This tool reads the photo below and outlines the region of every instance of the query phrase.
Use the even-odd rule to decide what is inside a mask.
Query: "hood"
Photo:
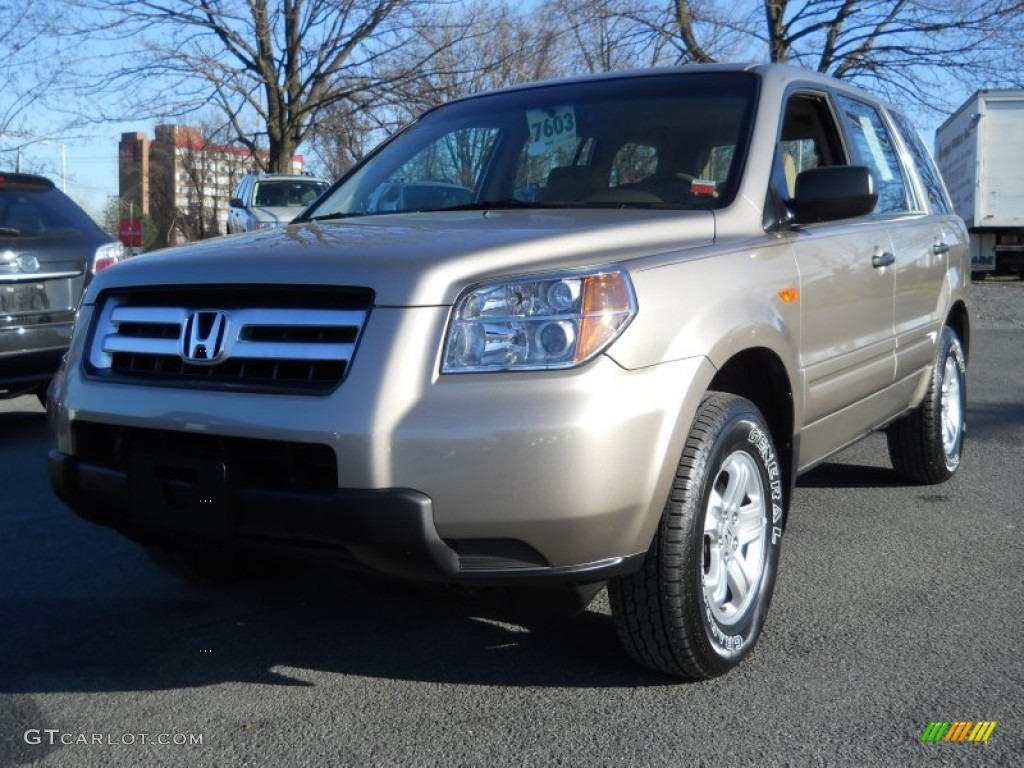
[[[93,282],[86,301],[92,302],[100,290],[123,287],[186,284],[332,285],[369,287],[376,292],[376,306],[435,306],[452,304],[465,286],[490,278],[616,263],[667,253],[713,241],[715,220],[710,212],[589,210],[537,210],[398,214],[304,223],[221,238],[145,254],[102,271]]]
[[[251,208],[253,214],[260,222],[276,222],[283,225],[288,223],[303,211],[306,207],[301,206],[255,206]]]

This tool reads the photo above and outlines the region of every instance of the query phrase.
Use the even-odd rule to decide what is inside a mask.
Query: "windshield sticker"
[[[550,108],[527,110],[526,115],[530,134],[528,154],[532,156],[551,154],[560,149],[574,150],[577,142],[575,113],[572,105],[564,105]]]
[[[883,181],[888,182],[893,180],[894,176],[890,168],[883,149],[876,132],[870,117],[866,116],[860,116],[858,120],[875,165],[881,176]]]

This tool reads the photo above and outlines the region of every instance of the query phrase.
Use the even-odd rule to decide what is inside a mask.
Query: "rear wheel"
[[[966,363],[960,339],[950,327],[946,326],[941,333],[938,353],[927,392],[923,401],[912,413],[889,426],[887,436],[890,457],[895,470],[908,479],[923,484],[935,484],[947,480],[956,472],[961,460],[965,430],[966,396]]]
[[[671,674],[701,679],[722,675],[737,665],[752,649],[764,624],[775,581],[783,524],[783,489],[775,449],[763,416],[751,402],[732,395],[712,393],[702,402],[686,444],[658,529],[640,572],[611,581],[608,592],[619,636],[628,653],[642,665]]]

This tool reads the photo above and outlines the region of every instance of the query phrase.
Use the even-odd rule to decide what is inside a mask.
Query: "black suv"
[[[121,260],[124,256],[123,245],[101,230],[90,217],[48,179],[35,175],[0,172],[0,399],[34,392],[44,401],[47,385],[68,346],[77,306],[85,287],[96,272]]]

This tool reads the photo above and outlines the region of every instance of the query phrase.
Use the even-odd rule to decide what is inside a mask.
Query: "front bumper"
[[[463,542],[442,540],[434,525],[431,498],[411,489],[347,489],[317,494],[228,486],[222,465],[176,459],[150,461],[149,466],[120,471],[77,460],[53,450],[48,457],[48,471],[52,487],[60,499],[84,519],[114,528],[141,543],[243,547],[247,545],[286,549],[309,548],[324,550],[357,568],[405,579],[475,583],[592,582],[627,573],[638,567],[641,557],[619,557],[567,567],[554,567],[515,558],[524,552],[512,542]]]
[[[569,371],[439,376],[438,339],[443,338],[447,308],[374,309],[345,382],[327,395],[244,393],[91,380],[77,364],[70,365],[53,392],[49,414],[54,440],[50,474],[56,491],[76,512],[142,540],[211,538],[229,542],[255,540],[324,548],[350,555],[356,564],[395,575],[457,581],[556,580],[584,583],[635,569],[652,540],[692,418],[714,370],[705,358],[693,358],[627,371],[605,355]],[[282,468],[309,465],[302,451],[313,446],[332,472],[304,486]],[[112,431],[92,454],[79,433],[83,424]],[[149,515],[154,507],[166,517],[193,518],[191,528],[166,524]],[[83,333],[77,337],[70,359],[82,359]],[[232,458],[254,452],[262,457],[248,466]],[[212,521],[203,522],[202,510],[222,505]],[[189,457],[200,457],[204,466],[190,466]]]

